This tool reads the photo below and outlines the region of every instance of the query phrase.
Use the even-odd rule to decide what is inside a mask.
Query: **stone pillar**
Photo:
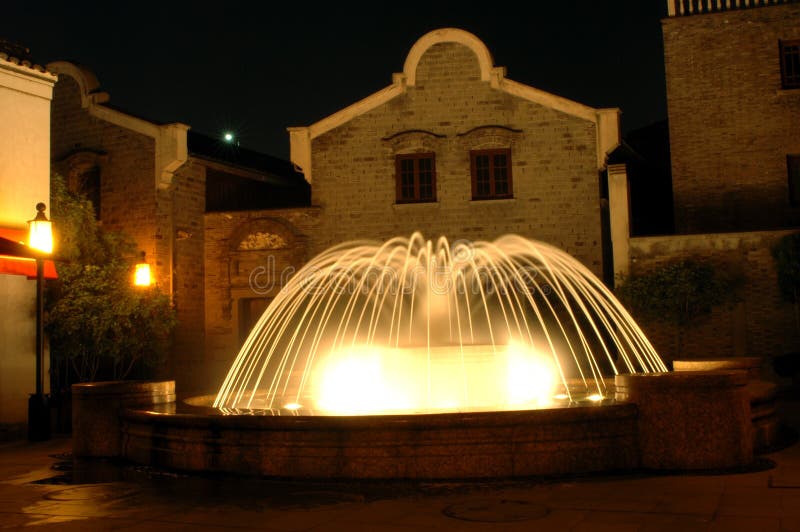
[[[121,427],[121,411],[126,408],[137,407],[141,408],[175,401],[175,381],[113,381],[72,384],[72,406],[73,456],[78,457],[116,457],[122,455]]]
[[[613,260],[614,274],[615,278],[620,275],[628,275],[630,262],[630,248],[629,241],[630,237],[629,220],[629,197],[627,172],[625,164],[610,164],[607,169],[608,177],[609,209],[610,226]]]
[[[741,467],[753,463],[753,430],[751,422],[750,405],[746,392],[747,374],[743,371],[724,371],[723,370],[618,375],[615,380],[617,400],[634,402],[639,410],[638,427],[641,464],[644,468],[666,470],[712,469]]]

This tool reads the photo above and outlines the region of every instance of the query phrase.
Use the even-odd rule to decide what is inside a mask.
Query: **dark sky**
[[[497,66],[506,66],[509,78],[596,107],[621,107],[623,132],[666,118],[660,19],[666,15],[666,0],[541,0],[526,2],[531,14],[521,14],[507,2],[496,2],[488,9],[464,3],[372,3],[358,8],[331,2],[320,8],[306,2],[284,2],[282,8],[267,0],[245,2],[113,1],[100,2],[3,2],[0,36],[30,48],[34,61],[41,64],[62,59],[81,63],[94,71],[116,107],[157,122],[181,121],[206,134],[217,136],[227,129],[236,131],[243,146],[288,159],[288,126],[306,126],[390,84],[392,72],[401,72],[406,55],[415,41],[429,30],[449,26],[470,30],[487,45]]]

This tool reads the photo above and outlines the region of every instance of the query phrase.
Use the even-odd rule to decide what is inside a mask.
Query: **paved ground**
[[[564,479],[459,483],[376,483],[362,484],[282,482],[254,479],[206,478],[101,462],[74,464],[69,454],[71,440],[63,437],[36,444],[23,442],[0,444],[0,528],[32,530],[145,530],[149,532],[191,530],[337,531],[378,530],[401,531],[483,530],[634,531],[800,531],[800,444],[790,439],[783,449],[760,456],[757,466],[749,472],[666,475],[628,474]],[[782,401],[781,414],[787,425],[800,429],[800,401]]]

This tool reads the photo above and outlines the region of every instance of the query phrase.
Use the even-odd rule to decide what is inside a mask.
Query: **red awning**
[[[26,232],[20,229],[0,228],[0,274],[23,275],[32,279],[36,279],[36,260],[37,252],[24,244]],[[58,278],[54,262],[50,259],[44,259],[44,277],[48,279],[54,279]]]

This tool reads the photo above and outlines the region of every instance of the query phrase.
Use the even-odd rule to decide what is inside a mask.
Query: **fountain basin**
[[[123,457],[136,463],[187,471],[202,471],[278,477],[333,479],[415,479],[478,478],[558,475],[638,468],[636,405],[610,402],[605,404],[537,410],[410,415],[322,416],[222,415],[211,410],[184,405],[125,410],[122,416]]]

